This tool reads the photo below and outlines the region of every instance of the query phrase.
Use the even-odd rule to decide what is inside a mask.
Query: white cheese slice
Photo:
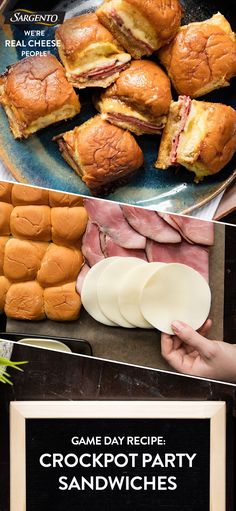
[[[162,332],[173,335],[171,323],[176,320],[182,321],[190,326],[195,330],[199,329],[203,325],[209,314],[211,303],[211,292],[208,284],[204,278],[196,271],[185,265],[174,263],[159,269],[147,280],[140,297],[140,305],[141,311],[146,320],[156,328]]]
[[[120,292],[122,281],[126,276],[130,269],[143,265],[144,261],[140,259],[132,257],[125,257],[121,258],[117,258],[117,261],[114,261],[103,270],[97,282],[97,289],[98,301],[103,314],[109,318],[109,320],[125,328],[135,328],[135,326],[124,318],[120,311],[119,306],[118,299]]]
[[[87,312],[97,321],[105,325],[110,326],[117,326],[114,322],[110,321],[103,313],[99,304],[97,293],[97,282],[103,271],[105,269],[115,260],[121,258],[117,257],[113,257],[102,260],[92,267],[85,277],[82,289],[81,296],[81,300],[84,307]]]
[[[131,269],[123,279],[121,283],[120,292],[118,299],[119,307],[121,313],[127,321],[135,325],[136,327],[141,328],[152,329],[153,327],[150,323],[146,321],[140,309],[140,297],[143,289],[147,281],[157,270],[165,265],[164,263],[160,263],[156,262],[152,263],[144,263],[142,267],[139,266]]]

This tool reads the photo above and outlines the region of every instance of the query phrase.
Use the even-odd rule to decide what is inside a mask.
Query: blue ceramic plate
[[[143,150],[145,158],[144,168],[140,170],[129,184],[119,188],[113,193],[106,197],[111,200],[133,204],[146,207],[158,207],[167,211],[188,213],[208,202],[230,184],[236,176],[236,156],[225,169],[215,176],[205,178],[203,182],[197,185],[193,181],[193,174],[183,169],[163,171],[156,170],[153,165],[157,157],[159,138],[148,136],[138,137],[138,142]],[[37,186],[56,189],[84,195],[91,195],[81,180],[62,158],[59,152],[57,144],[51,141],[55,135],[81,124],[96,113],[91,102],[92,89],[80,93],[82,108],[81,113],[71,121],[52,126],[24,141],[15,141],[11,134],[6,116],[1,108],[0,113],[0,157],[16,179]],[[5,39],[10,37],[21,40],[23,36],[23,29],[18,26],[10,31],[10,27],[4,26],[0,35],[0,72],[4,72],[6,67],[22,57],[17,48],[4,48]],[[186,22],[207,19],[219,9],[218,5],[212,6],[212,2],[202,2],[190,0],[185,0]],[[230,87],[215,92],[207,96],[207,100],[221,102],[236,107],[235,88],[236,83],[234,79]],[[100,0],[86,0],[74,2],[66,2],[70,9],[70,15],[80,14],[92,10],[99,4]],[[235,27],[229,3],[225,1],[220,11],[226,15],[234,28]],[[54,39],[54,29],[46,28],[48,39]]]

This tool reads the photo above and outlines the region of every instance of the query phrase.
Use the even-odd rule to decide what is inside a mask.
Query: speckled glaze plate
[[[197,185],[193,181],[194,174],[182,168],[165,171],[156,170],[153,165],[156,160],[160,138],[146,136],[137,138],[144,153],[145,159],[145,165],[127,185],[118,188],[106,198],[115,201],[128,203],[150,208],[158,207],[163,210],[179,213],[190,213],[199,207],[205,204],[227,187],[236,177],[236,155],[225,169],[215,176],[205,178],[203,182]],[[62,158],[58,150],[58,145],[51,140],[57,134],[81,124],[90,117],[96,114],[91,101],[92,89],[80,93],[80,98],[82,105],[81,113],[71,121],[61,123],[55,126],[51,126],[23,142],[14,140],[11,134],[5,112],[0,108],[0,157],[15,178],[19,181],[42,187],[51,188],[84,195],[91,195],[81,180]],[[230,22],[234,30],[236,30],[236,14],[234,14],[234,0],[216,1],[182,0],[186,11],[185,23],[207,19],[219,10],[225,15]],[[1,29],[0,40],[0,73],[4,72],[7,66],[20,59],[20,52],[15,48],[4,48],[5,38],[23,39],[22,28],[14,27],[11,31],[10,27],[5,26]],[[204,99],[211,101],[222,102],[236,108],[236,80],[234,79],[229,87],[207,95]],[[79,14],[93,10],[100,4],[100,0],[73,1],[61,2],[60,7],[67,10],[69,16]],[[47,37],[52,40],[54,36],[54,29],[46,28]]]

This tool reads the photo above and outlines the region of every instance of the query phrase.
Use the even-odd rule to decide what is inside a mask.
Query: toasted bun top
[[[219,13],[208,20],[203,22],[194,23],[181,27],[176,37],[170,44],[170,45],[159,50],[159,56],[162,63],[166,67],[176,89],[178,93],[194,96],[200,91],[205,88],[207,93],[207,84],[215,82],[217,88],[217,82],[221,86],[232,77],[236,75],[236,37],[226,19]]]
[[[138,60],[132,61],[129,68],[120,73],[120,76],[116,82],[106,90],[102,96],[102,98],[119,98],[124,101],[142,111],[148,110],[150,114],[157,117],[168,113],[171,100],[171,87],[169,78],[167,76],[159,66],[153,62],[146,60]]]
[[[174,37],[177,32],[180,25],[183,12],[181,5],[178,0],[126,0],[127,3],[131,5],[142,13],[156,29],[157,34],[159,39],[168,42]]]
[[[27,58],[19,61],[9,68],[1,80],[4,82],[4,93],[10,105],[15,107],[20,122],[27,125],[41,117],[43,117],[60,109],[66,105],[74,106],[79,113],[79,100],[72,86],[67,80],[63,66],[59,62],[53,55],[49,54],[46,56],[36,56]]]
[[[209,174],[217,172],[223,168],[232,158],[236,150],[236,111],[230,107],[222,104],[202,102],[198,102],[192,101],[195,103],[201,104],[202,108],[208,110],[208,115],[207,119],[205,136],[202,141],[199,151],[198,162],[204,167],[208,169]]]
[[[89,13],[66,20],[56,31],[56,35],[57,39],[61,40],[63,52],[64,52],[65,56],[69,56],[76,51],[82,52],[86,47],[92,44],[102,42],[108,42],[118,46],[117,42],[110,32],[100,23],[95,13]]]
[[[95,180],[103,182],[106,177],[115,174],[119,177],[119,171],[122,175],[126,168],[130,172],[137,170],[143,163],[143,154],[134,137],[129,132],[115,126],[105,121],[98,115],[87,122],[80,127],[64,134],[63,137],[66,142],[77,155],[81,165],[81,171],[87,173],[87,181],[88,183],[90,174],[92,183]]]

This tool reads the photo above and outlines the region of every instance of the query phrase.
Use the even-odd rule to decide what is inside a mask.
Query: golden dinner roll
[[[77,250],[52,243],[49,246],[46,252],[42,261],[40,270],[38,272],[37,277],[38,281],[42,287],[51,287],[67,283],[76,280],[81,268],[83,261],[83,256],[80,250]]]
[[[0,276],[0,313],[4,311],[5,303],[6,299],[6,295],[9,289],[11,284],[5,276]]]
[[[13,65],[9,66],[5,73],[0,76],[0,102],[6,111],[12,132],[15,138],[27,138],[32,134],[43,128],[62,120],[65,120],[73,117],[80,112],[80,102],[72,86],[67,79],[63,67],[53,54],[47,54],[46,56],[42,55],[33,56],[20,60]]]
[[[30,282],[24,282],[12,284],[9,289],[6,296],[5,307],[5,312],[7,316],[14,319],[29,320],[41,320],[45,318],[43,299],[43,290],[39,284],[35,280]]]
[[[19,281],[29,281],[35,279],[40,268],[43,257],[48,247],[48,243],[44,242],[35,242],[10,238],[5,247],[4,265],[3,267],[4,275],[10,280],[14,282]]]
[[[0,236],[0,275],[1,275],[5,274],[3,272],[4,259],[5,251],[6,244],[9,239],[9,237],[7,236]]]
[[[160,134],[166,123],[172,97],[170,80],[163,70],[156,63],[146,60],[137,60],[132,62],[129,68],[121,72],[120,76],[117,81],[101,94],[100,98],[96,102],[96,107],[102,115],[102,118],[124,129],[128,129],[138,135],[147,134]]]
[[[66,206],[70,207],[75,206],[83,206],[83,198],[77,195],[72,194],[68,194],[60,192],[49,190],[49,205],[52,207],[62,207]]]
[[[11,199],[12,183],[1,181],[0,184],[0,201],[5,202],[11,203]]]
[[[10,235],[11,232],[10,223],[11,214],[13,210],[13,206],[12,205],[5,202],[0,202],[0,236],[6,236]]]
[[[12,212],[11,216],[10,225],[13,236],[20,238],[30,239],[34,241],[51,241],[51,211],[49,206],[27,205],[29,206],[16,206]]]
[[[72,83],[74,87],[82,88],[91,87],[107,87],[117,79],[121,70],[125,68],[131,59],[131,56],[125,52],[112,35],[99,21],[95,13],[88,13],[68,19],[56,30],[56,38],[59,43],[59,55],[65,67],[68,80]]]
[[[168,73],[177,92],[182,95],[188,95],[192,97],[199,97],[215,89],[228,86],[230,79],[236,75],[236,37],[225,17],[219,13],[217,13],[209,19],[201,22],[191,23],[180,28],[175,38],[168,46],[161,49],[158,54],[162,63],[166,68]]]
[[[180,25],[183,11],[180,3],[176,0],[105,0],[96,12],[100,22],[113,34],[127,51],[135,58],[140,58],[145,55],[151,55],[153,52],[171,41],[176,34]]]
[[[88,219],[88,216],[85,207],[58,207],[56,208],[52,208],[51,213],[52,235],[52,241],[60,245],[65,245],[78,244],[81,240],[81,238],[85,231]]]
[[[78,319],[81,308],[81,300],[78,294],[75,289],[75,281],[58,287],[53,287],[45,289],[44,294],[44,306],[46,315],[48,319],[55,321],[73,321]]]
[[[177,102],[172,102],[167,123],[162,136],[158,157],[156,164],[156,168],[161,169],[166,169],[173,165],[181,165],[195,174],[195,182],[199,182],[206,176],[212,175],[218,172],[226,166],[233,156],[236,150],[236,111],[232,108],[223,104],[198,101],[189,99],[191,97],[180,96]]]
[[[142,166],[144,160],[142,151],[135,139],[129,132],[124,130],[105,121],[98,115],[73,130],[55,137],[58,143],[63,157],[68,163],[78,174],[94,195],[106,194],[116,186],[122,184]]]
[[[49,191],[45,189],[37,188],[25,185],[15,184],[12,189],[12,202],[13,206],[26,205],[49,205]]]

